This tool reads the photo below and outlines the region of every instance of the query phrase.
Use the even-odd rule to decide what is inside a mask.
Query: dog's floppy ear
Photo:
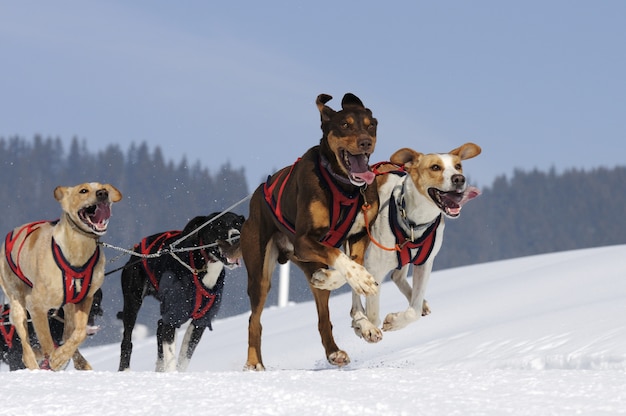
[[[481,148],[477,145],[473,143],[469,142],[449,152],[451,154],[459,156],[461,160],[471,159],[472,158],[479,155],[481,152]]]
[[[61,186],[57,186],[54,190],[54,196],[57,201],[61,201],[63,198],[67,187]]]
[[[423,154],[415,151],[415,150],[408,148],[402,148],[394,153],[389,160],[394,164],[404,166],[408,168],[415,164],[419,163],[419,159]]]
[[[324,122],[329,121],[332,115],[336,113],[333,109],[325,105],[329,101],[332,99],[332,96],[325,94],[319,94],[316,100],[316,104],[320,112],[321,116],[321,121]]]
[[[346,93],[343,98],[341,103],[343,110],[347,107],[360,107],[364,108],[364,106],[362,102],[358,97],[351,93]]]
[[[109,194],[110,198],[112,202],[117,202],[121,200],[122,198],[122,194],[118,189],[113,186],[109,184],[106,184],[105,187],[107,190]]]

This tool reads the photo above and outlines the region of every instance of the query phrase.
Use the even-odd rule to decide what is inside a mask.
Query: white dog
[[[442,245],[444,228],[444,217],[457,218],[464,203],[481,194],[478,189],[467,185],[460,161],[472,158],[480,154],[482,148],[472,143],[467,143],[446,154],[423,154],[407,148],[395,152],[391,158],[391,163],[385,162],[376,167],[378,172],[377,181],[381,206],[378,217],[371,227],[371,243],[364,265],[378,283],[382,282],[386,275],[393,270],[391,277],[409,302],[409,307],[403,312],[390,313],[385,317],[382,327],[383,331],[398,330],[430,312],[424,298],[426,288],[434,260]],[[382,338],[379,313],[379,292],[366,297],[366,304],[364,308],[359,294],[353,292],[352,325],[357,335],[369,342],[379,342]],[[410,264],[414,264],[412,288],[406,279]]]

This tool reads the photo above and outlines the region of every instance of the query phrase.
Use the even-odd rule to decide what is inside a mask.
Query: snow
[[[626,415],[626,245],[622,245],[534,256],[434,272],[426,296],[434,313],[402,330],[385,334],[380,344],[368,344],[356,337],[350,326],[350,295],[342,294],[331,297],[331,309],[337,343],[348,352],[353,362],[344,369],[332,368],[325,360],[317,331],[315,307],[311,302],[268,308],[263,315],[263,350],[266,373],[243,372],[247,345],[247,313],[214,322],[214,332],[206,332],[186,373],[153,373],[157,350],[153,336],[135,342],[130,372],[118,373],[119,344],[87,348],[82,351],[96,370],[90,372],[6,371],[6,364],[0,373],[3,395],[0,415],[153,415],[204,414],[227,415],[491,415]],[[406,302],[391,282],[382,285],[381,313],[405,310]]]

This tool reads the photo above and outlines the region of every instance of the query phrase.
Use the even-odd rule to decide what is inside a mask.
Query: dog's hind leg
[[[176,328],[172,325],[164,323],[163,319],[158,320],[157,337],[157,360],[155,370],[157,372],[171,372],[176,370],[176,356],[175,352],[176,342]]]
[[[124,371],[129,369],[133,345],[132,342],[132,334],[136,321],[138,313],[143,301],[144,293],[144,288],[147,277],[141,271],[140,266],[127,267],[122,273],[121,280],[124,301],[123,310],[118,316],[123,322],[123,337],[120,348],[120,361],[118,371]]]
[[[406,297],[408,302],[411,303],[412,299],[412,293],[413,291],[407,280],[408,273],[410,265],[405,265],[402,269],[398,270],[394,270],[391,275],[391,279],[396,285],[402,294]],[[422,311],[421,315],[425,316],[431,313],[428,303],[424,298],[422,305]]]
[[[407,281],[407,277],[410,265],[408,264],[404,266],[399,270],[393,270],[390,277],[391,279],[396,285],[400,291],[406,298],[409,303],[411,300],[411,294],[412,290],[411,287]]]
[[[26,368],[33,370],[40,368],[37,362],[35,354],[29,341],[30,339],[28,332],[27,318],[28,318],[26,310],[19,301],[10,298],[11,309],[10,314],[11,320],[21,341],[22,349],[22,360]]]
[[[92,370],[92,368],[88,361],[87,361],[77,348],[72,357],[73,362],[76,370]]]
[[[278,258],[279,252],[273,240],[261,243],[250,238],[244,238],[247,221],[242,230],[241,246],[244,258],[244,262],[248,272],[248,285],[247,292],[249,297],[251,309],[251,314],[249,319],[248,338],[248,350],[247,359],[244,369],[246,370],[263,371],[265,368],[262,361],[261,348],[261,337],[262,333],[261,316],[271,285],[271,278],[276,262]],[[258,234],[254,238],[258,241]]]
[[[23,355],[22,352],[22,346],[21,342],[16,334],[14,334],[13,339],[13,343],[12,348],[8,348],[7,344],[7,350],[5,354],[6,361],[9,366],[10,371],[14,371],[24,369],[26,368],[22,360]]]
[[[206,328],[203,326],[197,326],[192,322],[188,327],[185,333],[180,350],[178,359],[177,370],[184,373],[187,369],[194,352]]]

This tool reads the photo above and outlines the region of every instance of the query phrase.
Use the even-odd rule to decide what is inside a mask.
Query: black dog
[[[124,299],[124,309],[117,317],[123,319],[124,329],[120,359],[119,372],[129,369],[132,350],[132,333],[144,296],[151,295],[159,300],[161,316],[157,330],[158,355],[156,371],[185,371],[206,327],[211,330],[211,322],[219,310],[224,283],[224,266],[232,268],[237,266],[240,254],[238,238],[245,217],[228,212],[222,215],[215,213],[208,216],[199,216],[191,220],[182,231],[169,231],[144,238],[133,250],[141,254],[151,254],[163,249],[169,249],[170,245],[177,242],[176,248],[191,250],[163,254],[156,257],[130,258],[122,273],[121,280]],[[175,350],[176,329],[190,319],[191,323],[186,331],[177,364]]]
[[[10,372],[26,368],[22,360],[22,345],[13,325],[9,322],[10,304],[4,304],[1,309],[0,318],[0,360],[9,365]],[[56,346],[61,345],[64,328],[64,316],[63,309],[61,308],[55,311],[51,310],[49,314],[49,321],[52,338]],[[95,325],[95,318],[104,314],[101,306],[103,294],[100,288],[95,293],[88,320],[87,335],[94,335],[98,329]],[[29,320],[28,327],[31,345],[38,350],[39,343],[32,325]],[[85,360],[78,349],[72,357],[75,365],[81,360]]]

